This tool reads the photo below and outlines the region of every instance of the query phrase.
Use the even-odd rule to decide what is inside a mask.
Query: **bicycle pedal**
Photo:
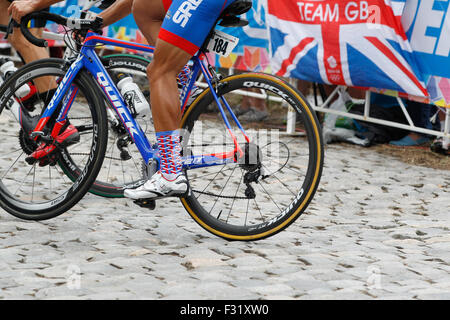
[[[31,156],[28,157],[26,157],[25,160],[29,165],[33,165],[39,160]]]
[[[40,137],[44,136],[46,134],[42,131],[34,131],[30,134],[30,138],[34,139],[35,138],[39,136]]]
[[[156,206],[156,201],[152,199],[141,199],[133,201],[135,204],[143,208],[149,209],[150,210],[154,210]]]
[[[35,131],[31,133],[30,136],[31,139],[35,139],[35,138],[39,137],[40,141],[42,141],[48,144],[53,142],[54,139],[53,138],[51,135],[45,135],[44,132],[40,131]]]

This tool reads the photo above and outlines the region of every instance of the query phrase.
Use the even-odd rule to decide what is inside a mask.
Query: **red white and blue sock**
[[[184,88],[186,88],[189,84],[191,73],[192,72],[189,66],[187,65],[186,64],[178,75],[177,80],[180,92],[180,99],[184,98],[186,97],[182,97],[182,93]],[[195,92],[197,88],[198,87],[194,84],[192,88],[191,89],[191,94]],[[181,104],[183,104],[184,100],[180,100]]]
[[[187,65],[185,65],[179,74],[177,80],[178,80],[178,84],[182,87],[186,86],[188,84],[191,71],[190,67]]]
[[[173,181],[182,173],[182,165],[180,135],[178,130],[173,131],[157,132],[156,135],[158,144],[160,159],[160,170],[161,174],[166,180]]]

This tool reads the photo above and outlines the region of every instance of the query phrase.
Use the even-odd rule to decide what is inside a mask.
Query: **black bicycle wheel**
[[[250,102],[255,106],[259,104],[259,110],[247,109],[251,114],[239,116],[240,122],[250,139],[249,144],[226,111],[244,155],[236,163],[190,170],[186,172],[192,193],[181,201],[188,212],[201,227],[214,234],[229,240],[257,240],[273,235],[289,226],[303,213],[312,199],[319,183],[323,165],[323,150],[321,130],[314,112],[305,99],[296,89],[280,79],[266,74],[244,74],[225,78],[217,87],[219,96],[224,98],[237,113]],[[211,92],[208,88],[194,102],[184,115],[181,126],[185,129],[183,137],[183,152],[187,155],[223,154],[234,150],[235,146]],[[297,118],[297,130],[295,134],[286,134],[286,113],[289,108],[295,111]]]
[[[144,167],[140,153],[132,142],[123,126],[118,120],[116,115],[107,102],[104,103],[107,107],[108,128],[109,133],[108,136],[107,149],[102,167],[98,175],[89,192],[96,195],[109,198],[123,198],[124,189],[129,188],[134,188],[142,183]],[[124,54],[118,54],[105,56],[101,58],[104,66],[111,76],[113,80],[117,80],[118,73],[125,73],[131,75],[134,81],[140,88],[144,95],[149,99],[149,88],[146,69],[150,61],[143,57]],[[67,176],[73,180],[77,178],[81,171],[73,160],[70,155],[66,155],[61,162],[60,166]],[[136,119],[141,127],[148,136],[154,135],[154,128],[152,118]]]
[[[0,206],[13,215],[22,219],[37,220],[49,219],[65,212],[78,202],[88,191],[101,167],[106,148],[107,134],[106,114],[102,98],[99,94],[95,81],[84,71],[80,71],[73,82],[73,90],[78,92],[66,117],[78,132],[79,138],[70,145],[58,145],[57,149],[47,161],[30,164],[24,160],[37,149],[37,144],[29,135],[34,128],[43,110],[48,104],[58,83],[65,74],[69,64],[61,59],[43,59],[24,66],[11,76],[0,89],[0,144],[3,151],[0,155]],[[82,172],[75,180],[69,179],[57,164],[68,153]],[[38,88],[36,93],[31,94],[19,100],[17,92],[25,85]],[[20,120],[16,119],[13,104],[20,104]],[[53,126],[44,129],[44,136],[49,134]]]

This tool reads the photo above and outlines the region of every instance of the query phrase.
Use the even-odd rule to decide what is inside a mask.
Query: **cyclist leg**
[[[154,58],[148,69],[150,85],[152,112],[157,137],[160,156],[160,169],[152,178],[139,188],[125,190],[125,196],[134,199],[148,199],[185,194],[187,190],[187,181],[182,172],[181,149],[179,130],[181,111],[176,78],[181,69],[200,48],[223,10],[234,1],[220,0],[174,0],[168,8],[169,0],[134,0],[133,13],[139,27],[151,45],[156,42]],[[144,18],[146,11],[142,6],[142,11],[138,10],[144,2],[148,8],[154,6],[159,8],[159,15],[149,14]],[[161,16],[161,7],[168,11],[165,16]],[[160,26],[156,41],[156,29]]]
[[[29,63],[36,60],[41,59],[48,58],[49,56],[46,48],[38,47],[31,44],[22,34],[20,28],[14,28],[12,33],[9,38],[11,44],[20,54],[25,62],[25,63]],[[30,32],[37,37],[40,38],[42,37],[42,28],[31,28]]]
[[[37,47],[28,42],[28,41],[22,34],[19,28],[14,28],[13,34],[10,37],[10,42],[13,47],[17,50],[25,62],[25,63],[29,63],[36,60],[50,58],[46,48]],[[53,78],[49,77],[44,77],[35,80],[35,85],[38,92],[43,93],[48,91],[57,87],[57,85]],[[33,28],[29,31],[40,39],[42,34],[42,28]]]
[[[10,4],[10,2],[6,0],[0,0],[0,24],[4,25],[8,25],[9,21],[9,17],[10,18],[7,12],[7,10]]]
[[[46,48],[43,48],[32,45],[22,34],[19,28],[14,28],[13,32],[8,38],[10,43],[23,59],[26,64],[39,59],[50,58]],[[51,78],[45,77],[47,78],[38,79],[35,84],[38,91],[41,92],[45,92],[56,87],[56,83]],[[0,0],[0,24],[7,25],[10,18],[7,12],[12,0]],[[43,26],[45,26],[45,21],[35,21],[34,28],[31,28],[31,32],[39,38],[42,33]]]
[[[161,158],[161,169],[166,168],[168,175],[181,171],[181,150],[178,131],[181,115],[177,79],[178,73],[189,60],[191,56],[178,48],[159,39],[158,36],[168,8],[164,4],[161,0],[134,0],[132,11],[136,22],[149,44],[155,45],[155,52],[153,60],[147,70],[150,87],[152,112]],[[148,181],[146,189],[129,189],[124,192],[125,196],[135,199],[147,198],[167,195]],[[176,186],[171,188],[171,194],[174,189],[183,194],[187,191],[187,183],[183,176],[180,180],[178,175],[170,177],[172,181],[166,181]],[[175,161],[179,165],[173,165]],[[149,192],[150,189],[157,192]],[[161,176],[160,170],[157,175]]]
[[[133,0],[132,11],[133,17],[140,30],[146,39],[149,44],[154,46],[158,37],[159,31],[161,27],[163,21],[166,14],[166,9],[163,4],[162,0]]]
[[[141,1],[133,1],[133,15],[136,22],[144,36],[147,40],[149,44],[155,46],[158,38],[162,23],[169,8],[173,0]],[[179,90],[186,84],[186,81],[191,71],[188,65],[184,65],[177,78]],[[148,72],[149,80],[150,78],[150,72]],[[192,92],[196,90],[195,85]]]

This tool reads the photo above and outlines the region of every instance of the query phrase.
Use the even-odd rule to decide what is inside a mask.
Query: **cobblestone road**
[[[0,299],[320,299],[450,299],[450,172],[410,166],[367,149],[357,149],[339,145],[327,146],[326,164],[318,193],[305,214],[286,230],[271,238],[253,243],[228,242],[210,235],[189,218],[179,202],[175,200],[159,205],[155,211],[143,210],[124,200],[108,200],[89,195],[71,211],[53,220],[38,223],[18,220],[2,210],[0,216]]]

